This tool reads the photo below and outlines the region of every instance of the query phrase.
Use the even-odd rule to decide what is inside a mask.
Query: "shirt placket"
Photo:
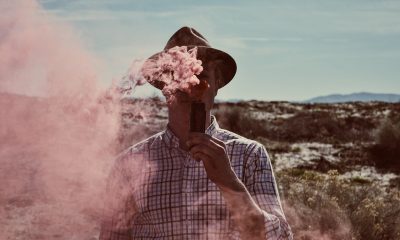
[[[183,205],[182,212],[182,222],[184,225],[185,232],[185,236],[189,239],[192,231],[191,216],[190,208],[191,206],[192,193],[191,188],[192,188],[191,183],[191,177],[193,169],[191,166],[191,159],[189,153],[185,153],[185,158],[183,166],[183,171],[182,192],[182,207]]]

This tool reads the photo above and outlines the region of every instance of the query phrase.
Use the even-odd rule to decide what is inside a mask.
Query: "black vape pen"
[[[190,123],[190,131],[193,132],[198,132],[205,133],[205,132],[206,112],[204,103],[199,101],[193,101],[191,104]]]

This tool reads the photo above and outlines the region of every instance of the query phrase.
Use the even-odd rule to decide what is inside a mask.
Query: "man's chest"
[[[228,224],[229,214],[225,201],[222,196],[219,189],[213,182],[209,180],[202,162],[197,162],[187,154],[177,151],[170,150],[159,153],[150,154],[142,169],[141,174],[136,177],[136,182],[133,195],[138,211],[138,216],[141,221],[147,221],[156,224],[166,224],[171,225],[171,222],[176,224],[172,224],[175,229],[184,227],[188,228],[197,228],[200,232],[202,227],[207,228],[211,224],[216,224],[218,221],[219,226]],[[243,170],[243,165],[239,155],[231,156],[231,161],[236,174],[241,175]]]

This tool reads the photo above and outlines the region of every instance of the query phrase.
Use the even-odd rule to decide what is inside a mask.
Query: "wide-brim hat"
[[[223,87],[229,83],[232,80],[236,73],[237,67],[236,63],[232,56],[225,52],[211,47],[208,41],[197,31],[193,28],[187,27],[186,26],[181,28],[171,36],[166,45],[163,51],[157,53],[148,58],[153,60],[158,58],[160,54],[165,52],[169,49],[178,46],[187,46],[189,50],[190,48],[197,47],[197,58],[203,61],[203,67],[205,63],[212,62],[221,72],[221,77],[216,84],[218,89]],[[161,82],[155,81],[149,82],[150,84],[157,88],[162,90],[165,85]]]

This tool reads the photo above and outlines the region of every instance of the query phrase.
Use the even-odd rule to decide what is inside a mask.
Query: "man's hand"
[[[238,184],[240,181],[231,167],[225,144],[221,141],[206,134],[202,133],[197,133],[193,132],[189,134],[189,140],[187,141],[187,145],[192,156],[192,157],[198,161],[202,161],[204,165],[205,169],[210,180],[214,182],[216,185],[222,189],[230,190],[234,190],[238,188]]]
[[[236,175],[230,164],[230,161],[227,153],[225,144],[221,141],[206,134],[200,133],[190,133],[187,144],[193,157],[198,161],[202,161],[206,170],[208,178],[215,183],[221,190],[221,192],[232,214],[232,218],[238,225],[239,230],[243,239],[264,239],[265,234],[264,225],[264,217],[262,211],[254,201],[247,190],[244,185]]]

